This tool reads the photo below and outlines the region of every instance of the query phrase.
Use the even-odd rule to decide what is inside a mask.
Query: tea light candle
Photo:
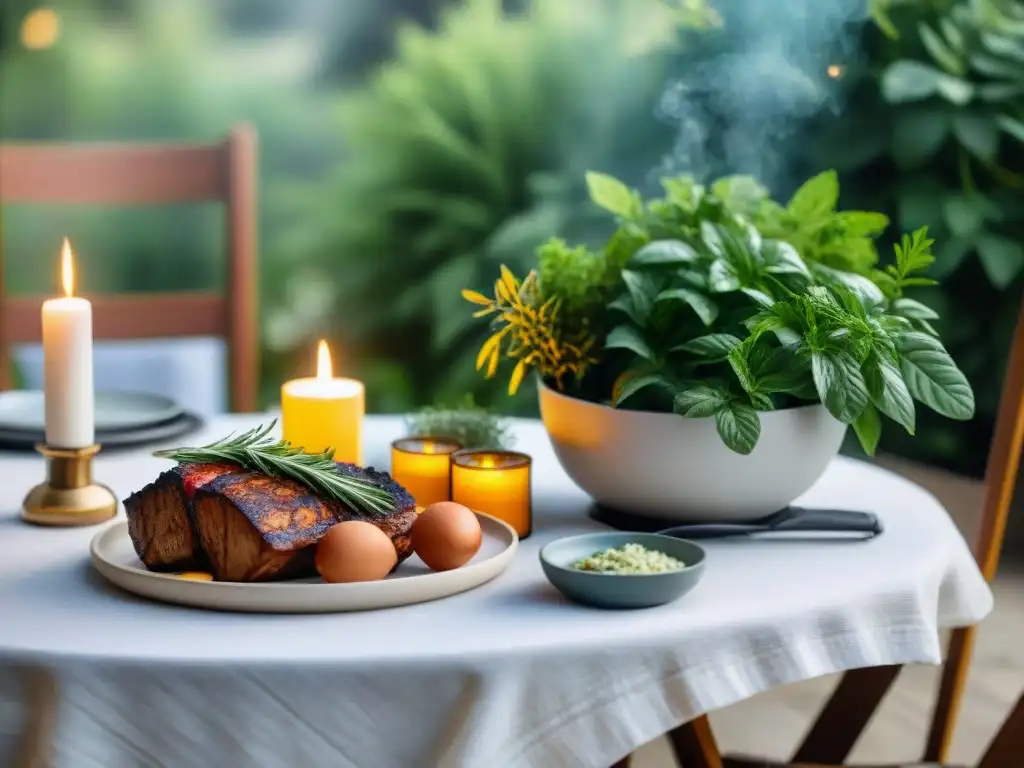
[[[64,296],[45,301],[42,306],[42,342],[44,358],[44,388],[45,438],[49,447],[77,449],[91,446],[95,441],[94,428],[93,345],[91,304],[86,299],[74,296],[74,271],[73,256],[69,242],[64,239],[61,258],[61,273]]]
[[[512,526],[521,538],[528,537],[532,530],[531,485],[531,458],[525,454],[508,451],[495,451],[475,450],[454,452],[451,459],[451,478],[452,500],[475,510],[497,517]]]
[[[333,377],[330,351],[325,341],[321,340],[318,346],[317,377],[296,379],[284,383],[281,390],[282,422],[282,438],[304,449],[306,453],[321,453],[333,447],[335,461],[362,464],[362,424],[365,413],[365,389],[362,383],[354,379]]]
[[[425,507],[435,502],[450,500],[451,494],[450,456],[461,448],[460,444],[451,438],[441,437],[411,437],[393,441],[391,448],[391,473],[395,481],[407,489],[413,497],[417,506]]]

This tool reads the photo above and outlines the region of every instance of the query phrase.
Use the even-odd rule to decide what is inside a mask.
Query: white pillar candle
[[[65,238],[62,251],[61,268],[64,297],[44,301],[42,308],[42,321],[44,361],[45,434],[47,446],[65,448],[81,448],[94,444],[94,398],[91,303],[74,295],[74,264],[69,243]]]

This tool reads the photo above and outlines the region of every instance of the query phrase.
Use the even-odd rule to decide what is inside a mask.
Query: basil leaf
[[[942,415],[956,420],[967,420],[973,417],[975,408],[974,394],[967,380],[939,341],[931,336],[920,332],[908,332],[899,336],[897,345],[900,356],[900,367],[908,389],[912,396]]]
[[[684,268],[676,271],[676,276],[694,288],[701,290],[708,290],[708,283],[706,275],[701,271],[689,268]]]
[[[865,380],[856,359],[846,352],[839,350],[814,351],[811,358],[812,375],[821,401],[836,419],[847,424],[853,423],[868,404],[869,397]]]
[[[912,435],[915,430],[915,410],[912,397],[897,366],[888,358],[873,351],[866,360],[862,370],[871,400],[875,407],[901,425]]]
[[[809,269],[794,247],[788,243],[781,241],[769,241],[762,250],[768,264],[767,271],[776,274],[798,274],[808,279],[812,277]]]
[[[698,255],[693,247],[679,240],[659,240],[646,245],[636,252],[629,260],[629,266],[677,265],[694,262],[698,259]]]
[[[725,390],[705,385],[698,385],[677,393],[674,399],[674,409],[677,414],[687,418],[695,418],[708,417],[713,415],[728,403],[729,397]]]
[[[756,380],[752,374],[748,363],[747,356],[749,348],[746,344],[740,344],[732,348],[728,354],[728,361],[732,369],[744,390],[749,393],[756,392],[758,388]]]
[[[613,406],[617,407],[624,401],[641,390],[650,386],[669,386],[668,382],[661,374],[655,373],[644,374],[633,371],[627,371],[618,378],[613,386],[612,399]]]
[[[893,303],[891,309],[896,315],[911,319],[928,320],[938,319],[940,315],[931,308],[916,300],[904,297],[896,299]]]
[[[874,456],[881,435],[882,427],[881,419],[877,409],[873,405],[869,404],[853,424],[854,430],[863,449],[869,456]]]
[[[761,426],[758,414],[752,406],[746,403],[731,401],[723,405],[715,414],[715,418],[717,430],[724,443],[732,450],[746,456],[752,452],[759,438]]]
[[[839,186],[837,174],[833,169],[821,173],[805,182],[796,192],[787,205],[788,210],[796,219],[810,222],[822,220],[835,210],[839,195]]]
[[[722,260],[725,256],[726,250],[721,231],[715,225],[705,219],[700,225],[701,238],[708,251],[714,256]]]
[[[605,349],[627,349],[649,361],[653,361],[655,355],[640,333],[633,325],[619,325],[608,334],[605,345]]]
[[[670,301],[680,301],[688,305],[697,315],[705,326],[710,326],[718,316],[718,308],[714,301],[698,292],[687,288],[676,288],[663,291],[657,295],[655,302]]]
[[[774,305],[775,301],[771,296],[764,292],[756,289],[748,288],[742,288],[741,291],[743,293],[763,308],[768,308]]]
[[[831,268],[823,264],[812,263],[809,268],[819,281],[826,283],[839,283],[854,291],[864,301],[875,303],[881,302],[885,296],[875,283],[862,275]]]
[[[814,401],[818,401],[819,398],[815,384],[811,378],[805,379],[798,379],[788,388],[782,391],[795,397],[803,400]]]
[[[608,175],[595,172],[587,172],[586,181],[591,200],[597,205],[606,210],[619,216],[628,217],[637,212],[638,204],[631,190],[620,181]]]
[[[768,197],[768,191],[759,183],[755,177],[746,175],[736,175],[718,179],[712,184],[711,191],[714,196],[727,203],[727,207],[749,215],[757,213],[760,203]]]
[[[711,264],[708,274],[708,281],[709,289],[713,292],[720,293],[724,293],[738,290],[741,285],[739,278],[725,261],[718,259]]]
[[[622,270],[622,277],[631,297],[636,319],[640,320],[641,325],[645,324],[650,313],[654,298],[657,294],[657,286],[650,276],[627,270]]]
[[[781,346],[771,348],[759,354],[756,361],[751,355],[750,366],[757,379],[759,391],[768,393],[775,392],[795,394],[803,390],[809,390],[810,399],[817,399],[817,394],[806,362],[799,358],[791,348]]]
[[[617,310],[622,312],[637,325],[640,326],[644,324],[644,319],[637,312],[633,304],[631,296],[627,293],[621,295],[613,301],[609,303],[608,308],[612,310]]]
[[[847,236],[867,237],[882,234],[889,226],[889,218],[882,213],[850,210],[837,212],[835,216],[835,222]],[[941,119],[936,119],[930,115],[932,121],[942,123]]]
[[[685,351],[701,357],[708,358],[708,362],[725,360],[731,350],[741,343],[740,339],[729,334],[710,334],[697,337],[683,344],[674,347],[669,351]]]

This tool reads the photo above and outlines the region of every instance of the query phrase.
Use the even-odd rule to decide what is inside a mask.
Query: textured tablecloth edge
[[[573,712],[566,718],[548,722],[532,732],[505,744],[489,756],[485,764],[494,768],[532,768],[551,765],[576,766],[583,768],[608,768],[645,744],[692,720],[778,687],[859,668],[922,663],[936,665],[943,663],[938,630],[977,624],[990,612],[990,608],[981,615],[941,616],[938,626],[922,622],[894,623],[871,632],[871,644],[882,651],[872,664],[824,664],[828,648],[841,647],[863,636],[862,632],[845,632],[819,647],[811,663],[802,669],[792,668],[769,683],[755,685],[747,690],[732,690],[712,703],[695,704],[685,696],[671,701],[665,688],[693,674],[694,668],[681,669],[660,678],[648,676],[630,681],[625,690],[618,687],[607,692],[607,696]],[[580,743],[594,728],[581,728],[583,720],[604,719],[605,732],[611,737],[600,755],[589,761],[584,760],[574,751],[567,752],[550,748],[551,744]],[[647,712],[661,710],[657,716],[641,720],[630,734],[617,733],[615,726],[629,719],[627,714],[639,708]],[[748,679],[764,679],[765,658],[736,661]],[[886,652],[897,647],[908,649],[907,637],[911,634],[918,635],[921,653]],[[555,742],[546,737],[560,730],[560,738]],[[565,738],[568,731],[577,731],[577,736]]]

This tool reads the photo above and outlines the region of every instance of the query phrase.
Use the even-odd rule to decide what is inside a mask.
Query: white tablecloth
[[[21,690],[13,671],[22,661],[53,669],[58,685],[57,768],[503,768],[605,768],[646,741],[693,717],[780,685],[859,666],[940,661],[939,627],[976,623],[991,610],[992,598],[964,542],[940,505],[925,491],[887,472],[848,460],[837,460],[801,503],[875,511],[884,520],[885,534],[870,543],[732,540],[710,542],[706,575],[696,590],[674,604],[636,612],[603,612],[564,602],[546,583],[536,558],[540,546],[558,536],[601,528],[584,516],[589,502],[561,471],[539,423],[516,422],[517,447],[534,456],[536,527],[508,572],[480,589],[434,603],[362,614],[284,616],[213,613],[147,602],[110,588],[89,568],[87,546],[96,529],[39,529],[18,521],[19,500],[43,470],[40,458],[0,453],[0,765],[21,726]],[[95,473],[122,496],[151,480],[166,463],[141,453],[100,456]],[[368,460],[386,467],[386,444],[402,430],[398,418],[372,418],[367,422]],[[207,441],[254,422],[254,418],[224,417],[188,442]]]

